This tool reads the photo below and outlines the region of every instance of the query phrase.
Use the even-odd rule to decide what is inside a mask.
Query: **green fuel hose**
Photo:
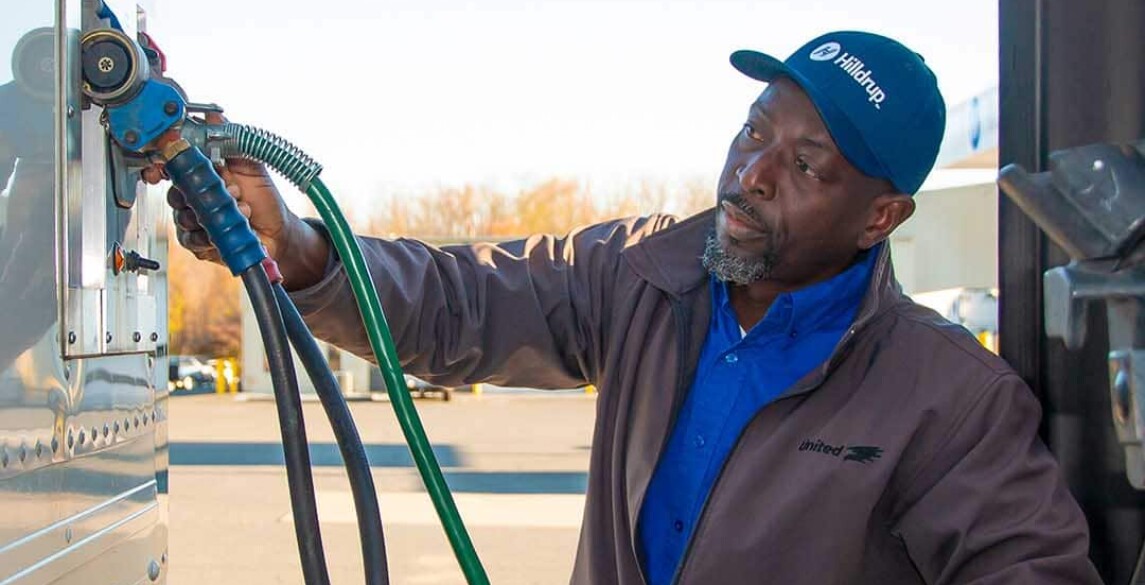
[[[281,174],[306,194],[316,207],[328,230],[333,244],[345,268],[373,351],[382,373],[392,405],[410,451],[466,580],[471,585],[488,585],[489,581],[458,512],[405,384],[396,349],[375,288],[359,244],[332,195],[318,176],[322,166],[284,139],[263,130],[233,123],[207,127],[204,134],[185,136],[192,141],[221,141],[220,157],[240,156],[262,162]]]
[[[307,193],[328,228],[332,241],[345,267],[374,353],[380,366],[394,410],[414,460],[462,570],[470,585],[488,585],[489,581],[462,521],[427,438],[405,383],[395,346],[360,247],[334,199],[321,180],[316,177],[307,189]]]

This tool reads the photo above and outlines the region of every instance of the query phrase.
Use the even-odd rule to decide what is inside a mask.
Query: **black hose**
[[[273,287],[282,314],[287,334],[315,388],[329,420],[344,461],[356,510],[367,585],[387,585],[389,581],[384,535],[376,492],[367,455],[348,406],[322,352],[284,288],[276,283]]]
[[[242,273],[242,279],[250,298],[264,343],[275,394],[285,457],[286,468],[296,535],[305,583],[309,585],[330,585],[321,539],[308,446],[303,420],[301,400],[281,312],[265,270],[261,264],[255,264]]]

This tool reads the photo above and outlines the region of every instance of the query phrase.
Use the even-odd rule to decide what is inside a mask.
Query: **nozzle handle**
[[[263,261],[267,256],[260,241],[251,228],[247,219],[239,210],[235,200],[214,168],[211,161],[198,149],[179,139],[180,144],[164,150],[165,155],[170,155],[166,164],[166,171],[173,183],[181,190],[200,223],[206,230],[211,241],[219,251],[223,261],[234,275],[238,276],[254,265]]]

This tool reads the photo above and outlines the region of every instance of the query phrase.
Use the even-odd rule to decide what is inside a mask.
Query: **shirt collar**
[[[822,330],[842,329],[850,325],[866,290],[883,242],[863,253],[852,265],[836,276],[795,291],[783,293],[776,297],[764,318],[748,334],[758,330],[766,332],[783,332],[792,337],[802,334]],[[734,310],[731,306],[727,283],[712,276],[710,280],[714,310],[719,314],[735,316]],[[738,335],[738,320],[735,327]]]

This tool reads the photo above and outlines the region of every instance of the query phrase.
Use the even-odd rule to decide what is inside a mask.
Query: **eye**
[[[819,180],[820,176],[816,170],[810,165],[802,155],[796,157],[795,161],[795,165],[800,172],[814,179]]]
[[[756,131],[756,129],[749,123],[745,123],[743,126],[743,135],[752,140],[756,142],[763,142],[764,139],[762,135]]]

